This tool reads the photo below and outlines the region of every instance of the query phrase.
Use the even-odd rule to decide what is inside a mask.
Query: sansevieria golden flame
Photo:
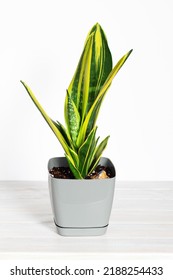
[[[84,179],[97,166],[103,151],[107,145],[109,137],[107,137],[98,144],[99,137],[96,137],[96,131],[97,129],[96,122],[103,99],[115,76],[132,52],[132,49],[120,59],[116,65],[112,68],[112,57],[105,34],[101,27],[98,23],[93,26],[88,35],[85,42],[84,48],[79,61],[74,75],[66,92],[64,112],[66,127],[63,126],[60,122],[54,121],[50,118],[44,110],[27,84],[21,81],[29,95],[63,147],[69,166],[73,174],[76,179]]]

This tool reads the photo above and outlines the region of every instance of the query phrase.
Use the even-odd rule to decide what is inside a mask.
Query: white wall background
[[[63,122],[63,109],[65,93],[77,64],[87,34],[91,27],[97,22],[101,24],[106,33],[115,64],[118,59],[130,49],[134,49],[133,53],[116,77],[104,101],[98,122],[99,128],[98,133],[103,137],[111,135],[108,146],[103,156],[109,156],[117,168],[117,180],[173,180],[173,38],[173,2],[169,0],[148,0],[142,1],[130,0],[89,0],[85,1],[75,0],[64,1],[50,0],[8,0],[0,2],[0,131],[0,180],[47,180],[47,162],[50,157],[63,155],[63,151],[59,143],[28,96],[19,81],[23,80],[28,83],[50,116]]]

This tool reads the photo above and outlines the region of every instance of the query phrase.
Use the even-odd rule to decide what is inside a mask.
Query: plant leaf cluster
[[[21,81],[26,90],[36,106],[60,142],[64,150],[70,168],[76,179],[82,179],[92,172],[97,165],[104,150],[106,148],[109,137],[108,135],[107,137],[99,143],[99,137],[96,137],[97,128],[96,123],[102,102],[113,79],[132,52],[132,49],[122,57],[114,67],[112,67],[112,56],[108,44],[106,36],[101,26],[98,23],[93,26],[88,35],[85,42],[84,48],[77,66],[77,68],[66,92],[64,108],[64,114],[66,126],[63,126],[59,121],[54,121],[49,117],[36,98],[32,91],[25,82]]]

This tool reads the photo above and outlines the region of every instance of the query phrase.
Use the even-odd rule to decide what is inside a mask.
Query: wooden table
[[[114,201],[109,226],[106,234],[98,237],[62,237],[57,234],[53,221],[52,213],[50,205],[47,182],[15,181],[0,181],[0,259],[33,258],[53,258],[55,259],[71,257],[97,258],[112,257],[112,258],[143,256],[149,257],[154,255],[155,257],[160,256],[167,258],[173,258],[173,182],[116,182],[116,188]]]

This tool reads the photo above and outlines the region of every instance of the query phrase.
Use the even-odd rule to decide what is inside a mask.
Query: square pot
[[[59,235],[70,236],[74,236],[101,235],[105,233],[107,229],[109,221],[114,193],[115,181],[115,169],[111,161],[107,158],[102,157],[99,164],[109,167],[112,171],[114,176],[113,178],[99,179],[61,179],[55,178],[49,173],[48,175],[49,189],[52,208],[54,217],[54,221],[58,231]],[[51,158],[48,163],[48,170],[54,167],[64,167],[69,166],[65,157]]]

